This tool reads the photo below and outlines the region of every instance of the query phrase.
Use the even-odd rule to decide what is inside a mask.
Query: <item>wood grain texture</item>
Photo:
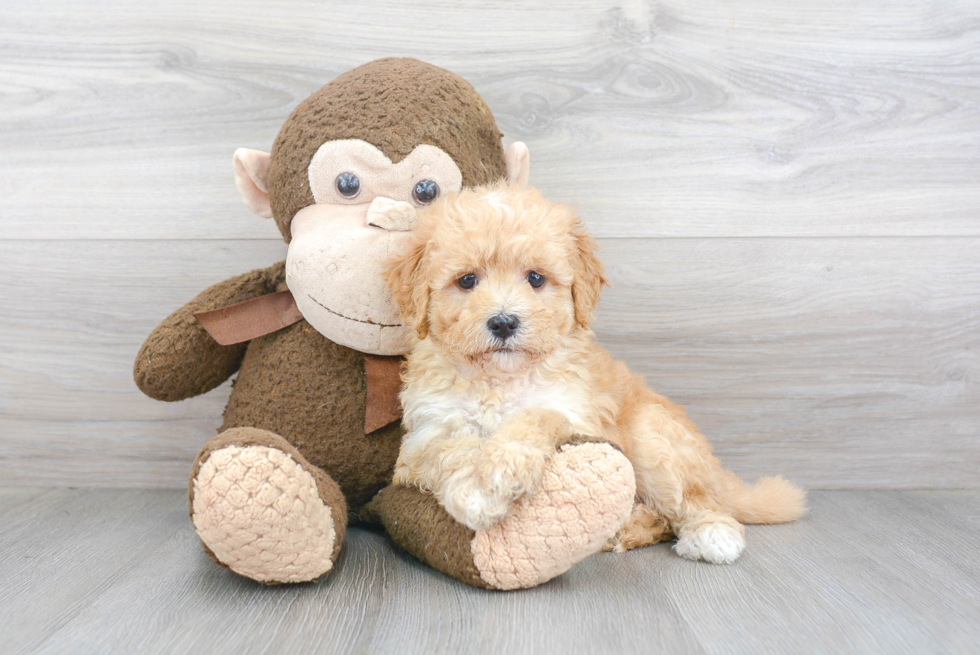
[[[508,139],[526,140],[533,157],[532,180],[550,196],[577,202],[601,236],[706,236],[980,235],[980,16],[971,0],[923,3],[919,0],[835,0],[809,3],[576,0],[528,5],[445,0],[419,8],[394,0],[371,0],[348,12],[321,2],[133,2],[100,0],[97,11],[83,11],[67,0],[13,1],[4,4],[0,66],[0,193],[5,198],[4,238],[278,238],[272,224],[248,220],[231,182],[231,152],[239,146],[268,149],[282,121],[302,98],[343,71],[380,56],[417,56],[465,75],[487,99]]]
[[[596,327],[600,341],[661,392],[686,405],[726,465],[748,478],[780,472],[811,488],[976,488],[980,481],[980,268],[977,264],[980,239],[630,239],[601,241],[613,284],[600,303]],[[250,268],[269,265],[283,255],[283,246],[272,241],[90,241],[0,242],[0,275],[10,283],[0,299],[0,476],[9,483],[183,488],[195,453],[218,427],[229,386],[195,399],[169,405],[144,398],[132,383],[132,362],[143,339],[161,319],[205,287]]]
[[[159,548],[176,531],[186,531],[187,520],[186,497],[182,498],[180,492],[159,493],[135,492],[84,492],[62,489],[27,496],[18,490],[3,492],[3,496],[19,498],[22,502],[1,507],[3,528],[0,536],[0,580],[0,605],[3,617],[4,651],[35,651],[47,633],[54,632],[108,591],[126,573]]]
[[[140,394],[132,378],[133,362],[144,339],[163,318],[211,285],[253,268],[265,267],[285,257],[285,245],[271,241],[75,241],[0,242],[0,269],[11,283],[0,297],[0,343],[4,353],[0,366],[0,480],[22,484],[76,484],[92,486],[185,487],[190,464],[204,442],[216,433],[231,386],[226,384],[209,394],[177,403],[156,402]]]
[[[602,341],[671,398],[686,404],[727,465],[749,478],[778,471],[814,488],[975,488],[980,486],[980,402],[977,345],[980,297],[980,16],[971,0],[828,0],[820,2],[579,0],[526,4],[441,0],[424,9],[393,0],[366,0],[351,11],[311,0],[130,2],[102,0],[82,8],[66,0],[8,0],[0,19],[0,268],[0,482],[182,488],[193,455],[219,424],[229,387],[172,406],[144,399],[131,383],[131,364],[139,345],[159,320],[211,283],[282,258],[284,248],[273,224],[250,215],[233,190],[230,158],[236,147],[268,148],[285,117],[309,93],[347,69],[382,56],[415,56],[461,73],[485,96],[508,140],[523,139],[532,149],[532,180],[552,198],[575,202],[602,244],[617,287],[606,294],[597,326]]]
[[[186,516],[186,498],[178,491],[60,490],[31,495],[3,490],[0,495],[5,532],[0,538],[0,610],[4,617],[5,653],[132,652],[512,653],[644,652],[710,653],[971,652],[980,636],[980,550],[975,539],[980,529],[980,498],[976,492],[825,492],[812,494],[810,515],[794,525],[748,527],[746,554],[734,565],[718,566],[681,560],[664,544],[621,555],[607,553],[593,556],[552,582],[531,590],[501,593],[465,587],[393,549],[386,537],[357,527],[350,531],[337,567],[328,579],[312,584],[266,588],[215,566],[203,553]]]
[[[645,376],[654,388],[684,405],[727,465],[748,478],[783,472],[814,488],[976,488],[980,483],[980,326],[980,240],[916,239],[877,239],[617,240],[604,245],[615,287],[606,292],[597,326],[600,341]]]

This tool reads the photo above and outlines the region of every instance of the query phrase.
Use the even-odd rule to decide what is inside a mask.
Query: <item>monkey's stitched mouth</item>
[[[404,324],[387,324],[379,323],[369,320],[359,319],[347,316],[333,310],[326,306],[308,293],[308,298],[327,311],[332,314],[347,320],[377,326],[383,328],[404,327]]]

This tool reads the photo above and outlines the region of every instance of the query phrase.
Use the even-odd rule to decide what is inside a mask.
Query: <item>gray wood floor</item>
[[[598,554],[549,584],[522,592],[489,592],[463,586],[396,551],[384,536],[358,527],[350,532],[336,571],[322,583],[264,588],[213,565],[202,552],[187,517],[185,496],[176,490],[0,489],[0,652],[40,652],[395,653],[476,652],[511,653],[976,653],[980,637],[980,491],[814,492],[810,516],[795,525],[749,527],[747,553],[733,566],[715,566],[681,560],[665,544],[623,555]]]

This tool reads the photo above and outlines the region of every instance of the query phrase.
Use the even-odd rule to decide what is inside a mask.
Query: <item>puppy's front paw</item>
[[[394,470],[392,482],[397,485],[402,486],[411,486],[413,482],[413,478],[409,467],[398,461]]]
[[[495,493],[513,500],[533,491],[540,481],[550,453],[545,452],[541,448],[521,442],[506,441],[502,442],[492,440],[485,445],[482,459],[478,468],[478,475],[483,480],[486,487]]]
[[[713,522],[704,524],[687,534],[683,534],[674,546],[674,551],[682,557],[693,560],[703,560],[711,563],[720,564],[731,563],[738,559],[745,547],[744,536],[731,526],[720,522]]]
[[[457,521],[476,531],[487,529],[501,520],[509,511],[513,497],[509,494],[497,492],[481,486],[473,478],[448,484],[441,494],[437,495],[448,513]]]

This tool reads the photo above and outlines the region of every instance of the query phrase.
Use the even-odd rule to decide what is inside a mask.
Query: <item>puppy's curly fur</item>
[[[749,487],[719,464],[707,442],[681,408],[647,388],[643,380],[597,345],[589,325],[605,279],[594,241],[570,207],[548,202],[534,188],[497,185],[472,189],[442,199],[422,213],[411,247],[389,265],[388,280],[395,299],[418,338],[407,362],[401,395],[406,430],[395,472],[395,482],[432,491],[454,518],[475,530],[486,528],[505,516],[513,500],[533,491],[549,458],[561,444],[579,434],[602,438],[618,446],[630,460],[637,476],[637,506],[609,547],[621,551],[677,536],[676,552],[682,556],[716,562],[733,562],[744,549],[744,524],[789,522],[804,514],[804,493],[779,477],[765,478]]]

